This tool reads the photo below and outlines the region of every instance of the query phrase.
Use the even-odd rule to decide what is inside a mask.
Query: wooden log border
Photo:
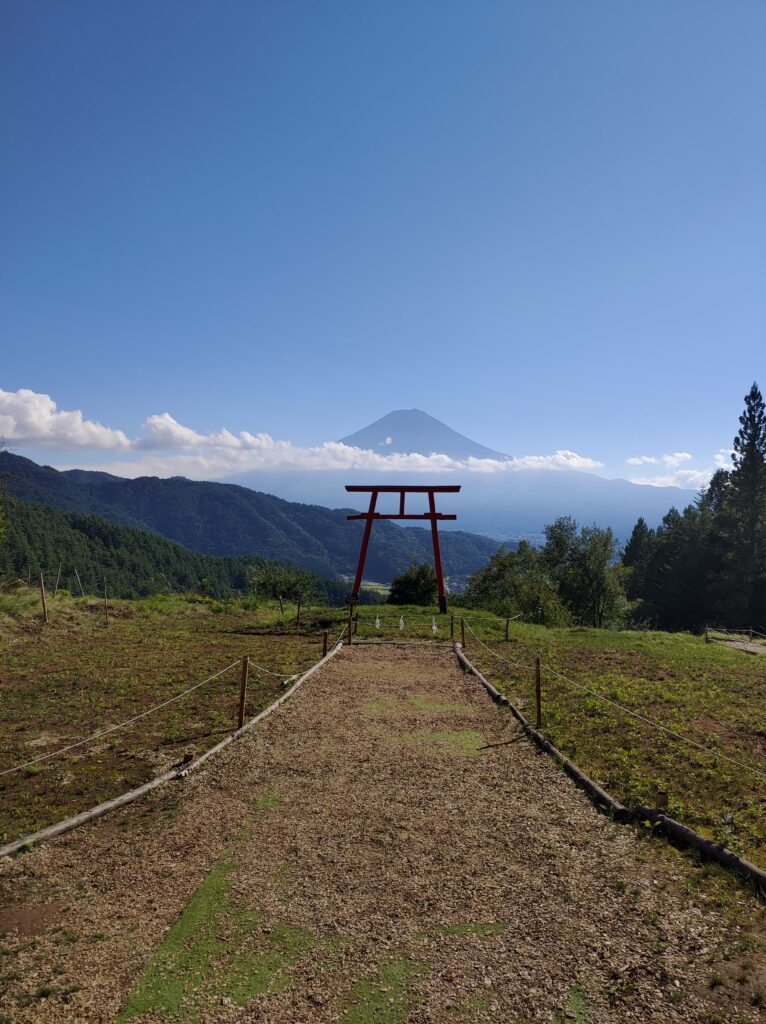
[[[9,857],[27,851],[36,845],[77,828],[109,812],[134,801],[169,781],[181,779],[200,768],[205,762],[245,734],[289,699],[302,685],[309,678],[339,652],[344,645],[341,641],[297,679],[289,689],[270,705],[241,727],[205,752],[198,758],[182,768],[168,771],[139,787],[69,818],[65,819],[32,834],[20,838],[0,848],[0,858]]]
[[[654,830],[680,846],[693,848],[705,857],[715,861],[734,873],[741,879],[750,882],[759,896],[766,900],[766,871],[746,860],[727,848],[703,836],[691,828],[655,809],[640,804],[630,808],[623,806],[566,757],[538,731],[532,727],[520,711],[486,679],[464,654],[460,643],[454,643],[454,650],[460,664],[466,671],[475,676],[494,702],[507,707],[518,721],[527,735],[543,750],[555,759],[574,782],[587,793],[598,808],[604,810],[619,823],[638,825],[649,822],[654,826]]]

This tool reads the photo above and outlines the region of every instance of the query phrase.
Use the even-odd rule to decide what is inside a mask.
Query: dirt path
[[[758,655],[766,655],[766,645],[756,642],[729,640],[715,640],[714,642],[733,649],[743,651],[747,653]]]
[[[26,934],[6,935],[1,1013],[7,1021],[248,1021],[274,1024],[499,1021],[656,1022],[758,1019],[757,1009],[729,1005],[723,1017],[710,981],[727,925],[719,914],[682,893],[683,873],[662,848],[601,817],[553,764],[517,736],[512,718],[494,707],[446,649],[369,646],[343,651],[274,716],[194,778],[3,866],[0,896]]]

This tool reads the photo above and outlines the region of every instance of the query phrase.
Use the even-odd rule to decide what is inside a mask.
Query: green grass
[[[279,921],[272,929],[263,929],[258,913],[234,905],[228,897],[234,863],[230,857],[223,859],[209,872],[152,958],[136,988],[127,999],[118,1020],[124,1022],[148,1012],[159,1013],[189,1024],[201,1019],[224,998],[240,1007],[264,993],[280,991],[289,984],[288,968],[318,941],[312,933]]]
[[[430,965],[427,961],[399,958],[385,961],[374,976],[356,979],[348,996],[350,1005],[340,1018],[340,1024],[396,1024],[405,1019],[417,1001],[413,989],[419,979],[428,973]]]
[[[615,632],[582,628],[554,629],[511,623],[510,643],[502,642],[503,623],[490,617],[471,614],[471,624],[496,654],[515,663],[508,666],[494,657],[468,634],[466,655],[530,717],[534,709],[533,656],[540,654],[543,665],[542,702],[544,735],[622,802],[666,806],[669,814],[766,867],[766,825],[764,779],[715,755],[720,752],[766,772],[766,661],[684,634],[649,632]],[[578,688],[576,682],[716,751],[713,756],[676,740]],[[546,666],[562,672],[572,683],[557,678]]]
[[[17,614],[0,618],[0,751],[0,770],[36,758],[132,716],[184,690],[246,654],[252,656],[246,715],[254,715],[282,692],[281,680],[257,672],[256,665],[287,674],[309,667],[321,654],[321,634],[312,630],[316,613],[307,613],[309,625],[298,632],[273,604],[254,608],[251,601],[220,602],[172,597],[112,602],[109,627],[104,624],[102,607],[96,600],[61,597],[50,601],[50,624],[44,626],[26,588],[19,595],[1,595]],[[236,727],[240,673],[238,665],[227,674],[159,712],[87,746],[0,779],[0,843],[31,832],[140,785],[188,754],[198,755]]]
[[[456,731],[424,732],[404,733],[401,738],[406,742],[417,744],[425,748],[429,753],[440,756],[457,757],[478,757],[480,748],[485,744],[486,740],[480,733],[474,730],[460,730]]]
[[[576,984],[570,991],[566,1004],[564,1008],[564,1013],[560,1016],[555,1018],[552,1024],[591,1024],[591,1019],[588,1014],[585,999],[581,987]]]
[[[426,694],[412,694],[406,698],[398,699],[387,697],[382,697],[366,703],[363,709],[369,714],[375,717],[402,716],[412,715],[413,712],[425,714],[437,714],[460,713],[472,710],[469,705],[452,702],[440,701]]]

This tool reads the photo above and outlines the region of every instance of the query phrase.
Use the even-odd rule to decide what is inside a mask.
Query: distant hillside
[[[363,527],[360,522],[346,522],[345,511],[295,503],[236,485],[148,477],[129,480],[102,473],[79,471],[60,472],[7,452],[0,454],[0,472],[5,473],[10,492],[23,501],[33,501],[69,511],[95,514],[118,524],[154,531],[198,553],[228,557],[257,556],[297,565],[325,577],[354,573]],[[413,560],[433,557],[429,530],[405,529],[388,522],[378,522],[374,530],[367,561],[366,577],[387,583]],[[444,534],[442,550],[446,575],[466,576],[487,562],[499,545],[488,538],[459,531]]]
[[[53,588],[58,565],[62,566],[61,586],[79,594],[74,570],[78,571],[85,593],[99,593],[105,576],[108,581],[109,593],[116,597],[134,598],[160,592],[198,590],[202,580],[207,580],[207,594],[222,598],[247,590],[247,560],[211,557],[194,553],[156,534],[114,524],[96,516],[62,511],[34,503],[14,501],[8,507],[8,528],[0,548],[0,575],[26,578],[28,565],[37,579],[39,571],[47,572],[49,589]]]
[[[7,508],[8,527],[0,544],[0,579],[26,578],[29,571],[36,582],[44,572],[49,591],[53,589],[61,566],[60,586],[79,596],[81,583],[85,595],[101,594],[105,577],[111,597],[137,598],[159,593],[203,592],[209,597],[222,599],[242,595],[250,590],[249,569],[269,563],[260,557],[226,558],[195,553],[172,541],[148,531],[117,525],[97,516],[66,512],[36,503],[13,500]],[[342,607],[351,589],[350,583],[315,576],[315,588],[320,602]],[[380,595],[362,588],[361,604],[379,603]]]
[[[393,411],[366,427],[341,439],[341,443],[352,446],[375,451],[380,454],[401,453],[419,453],[427,456],[433,453],[445,454],[455,459],[463,460],[472,458],[506,461],[508,456],[471,440],[437,419],[418,409]]]

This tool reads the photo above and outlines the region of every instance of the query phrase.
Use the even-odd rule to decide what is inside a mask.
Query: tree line
[[[539,548],[522,541],[517,551],[500,550],[485,567],[470,576],[463,600],[469,605],[547,625],[582,624],[592,626],[655,628],[669,630],[701,630],[708,624],[736,628],[750,627],[766,632],[766,409],[756,383],[745,398],[745,406],[733,445],[731,469],[720,468],[697,498],[680,512],[672,507],[656,529],[640,518],[622,552],[611,529],[580,527],[569,517],[562,517],[545,527],[545,543]]]
[[[339,579],[326,579],[295,566],[257,557],[231,558],[198,554],[153,532],[114,524],[97,516],[63,511],[39,504],[3,498],[0,490],[0,579],[8,584],[16,580],[37,580],[43,571],[50,587],[61,569],[61,587],[79,596],[81,584],[84,594],[101,594],[105,577],[112,597],[138,598],[160,593],[200,593],[220,600],[245,595],[305,603],[314,602],[332,606],[344,605],[351,584]],[[364,602],[371,603],[379,599],[374,592],[364,593]]]

